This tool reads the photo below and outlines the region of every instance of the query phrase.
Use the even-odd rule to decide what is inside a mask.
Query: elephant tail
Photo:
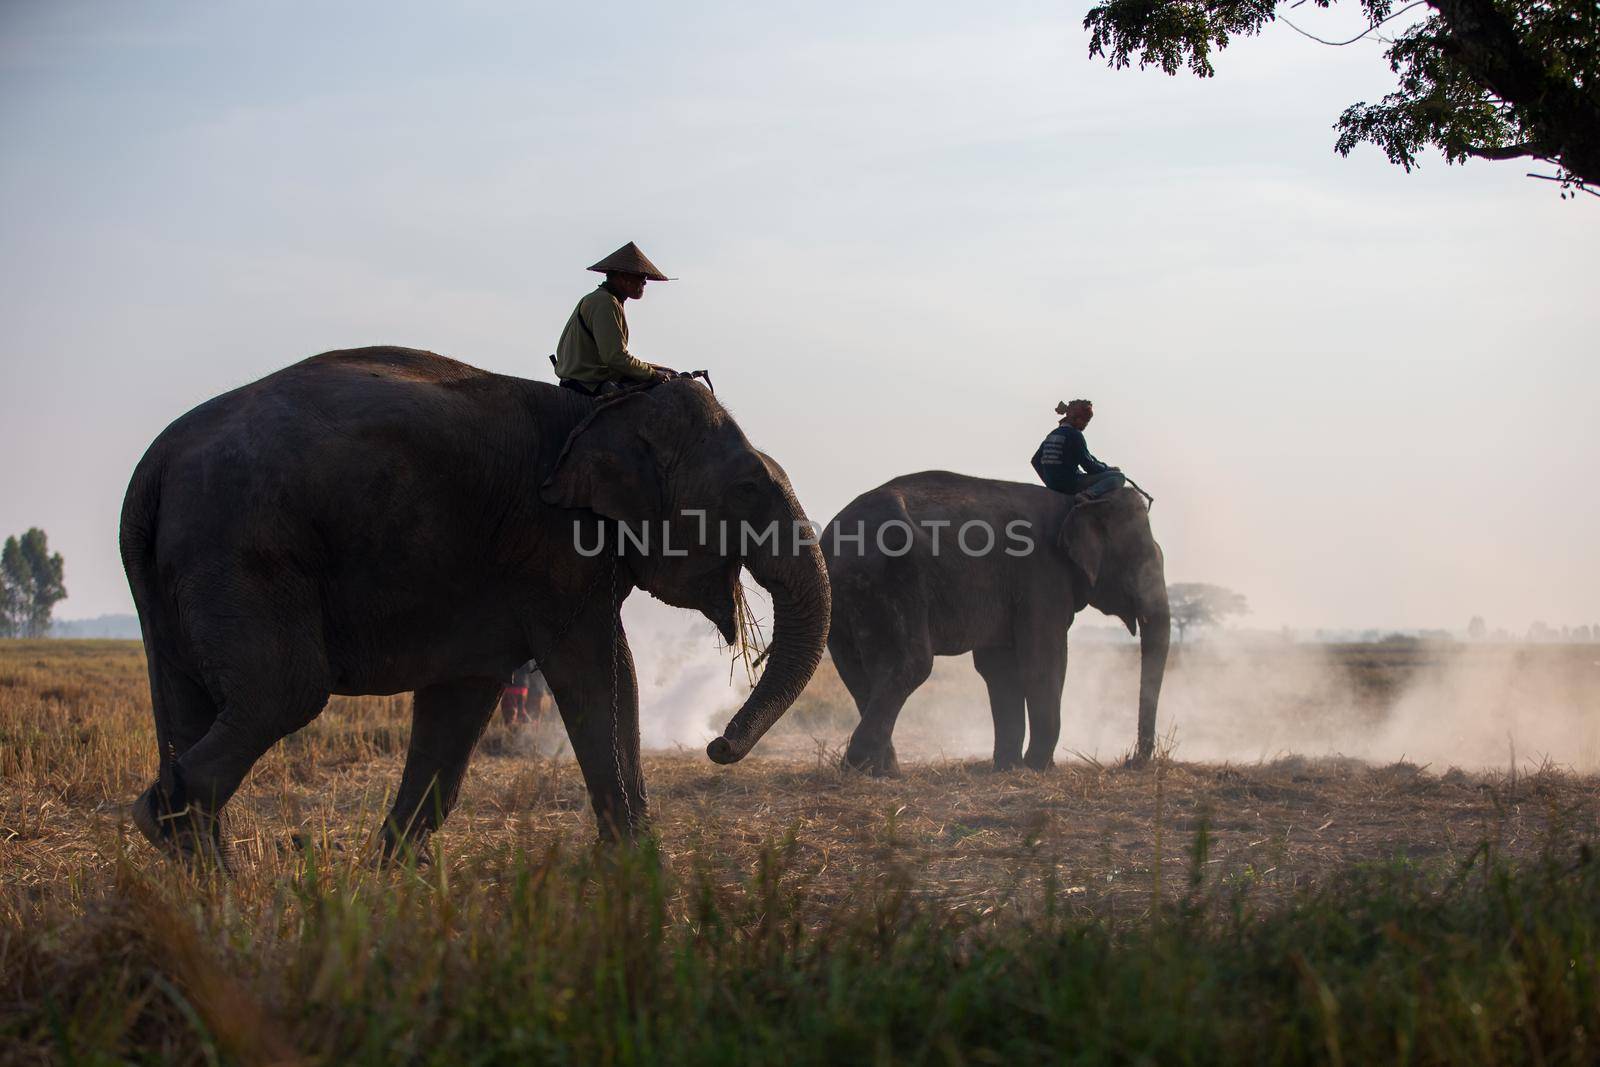
[[[124,568],[137,604],[143,614],[145,590],[155,571],[154,545],[159,513],[162,461],[148,452],[136,468],[124,498],[119,527],[119,549]]]
[[[159,815],[180,811],[188,804],[177,765],[176,737],[195,735],[195,723],[208,725],[217,715],[217,705],[203,687],[181,669],[175,638],[178,629],[158,583],[156,544],[165,463],[154,447],[137,465],[124,499],[119,532],[119,549],[139,618],[148,670],[158,749],[158,777],[155,787],[138,802],[149,807],[142,822],[136,811],[136,822],[152,843],[165,848],[171,828],[159,821]]]
[[[165,463],[158,444],[145,454],[135,469],[124,498],[119,527],[119,551],[141,625],[141,633],[148,657],[153,656],[160,637],[171,628],[161,624],[162,608],[156,554],[156,546]]]

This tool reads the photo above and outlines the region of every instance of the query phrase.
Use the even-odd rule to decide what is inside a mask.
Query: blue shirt
[[[1084,434],[1072,426],[1063,424],[1059,426],[1046,437],[1032,458],[1032,466],[1046,486],[1056,491],[1071,492],[1076,490],[1081,468],[1084,474],[1095,475],[1104,473],[1111,468],[1088,452]]]

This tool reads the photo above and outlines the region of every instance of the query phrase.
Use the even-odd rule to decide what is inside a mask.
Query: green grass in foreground
[[[467,878],[433,870],[375,873],[350,865],[332,872],[308,851],[299,877],[245,892],[237,883],[202,883],[180,870],[124,862],[108,896],[69,919],[0,930],[0,1061],[100,1062],[737,1063],[1311,1062],[1394,1063],[1593,1062],[1600,1028],[1600,860],[1584,845],[1515,869],[1479,858],[1465,868],[1424,873],[1403,863],[1357,871],[1272,914],[1255,917],[1235,891],[1202,886],[1156,919],[1070,918],[1047,901],[979,917],[950,910],[890,874],[849,902],[816,902],[775,847],[747,885],[722,887],[693,872],[664,873],[650,847],[632,853],[489,857]]]

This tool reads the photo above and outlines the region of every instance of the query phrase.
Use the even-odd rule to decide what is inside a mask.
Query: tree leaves
[[[1437,148],[1452,165],[1473,157],[1486,159],[1535,158],[1555,163],[1565,191],[1600,183],[1600,5],[1593,0],[1426,0],[1434,13],[1390,39],[1386,56],[1399,85],[1378,103],[1356,103],[1337,120],[1335,150],[1345,156],[1362,142],[1378,146],[1390,161],[1409,171],[1426,148]],[[1184,66],[1200,77],[1213,76],[1212,51],[1224,49],[1236,36],[1256,34],[1279,17],[1273,0],[1106,0],[1087,14],[1091,56],[1105,58],[1113,68],[1155,66],[1171,76]],[[1359,0],[1359,6],[1374,28],[1396,13],[1390,0]],[[1317,7],[1330,8],[1336,0],[1309,0]]]
[[[64,561],[60,553],[50,554],[46,534],[41,528],[31,528],[20,537],[8,537],[0,551],[0,636],[42,637],[48,632],[54,605],[67,596],[64,584]]]

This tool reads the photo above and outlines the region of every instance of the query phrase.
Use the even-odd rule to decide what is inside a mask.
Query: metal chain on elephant
[[[616,775],[616,785],[622,794],[622,811],[626,814],[629,827],[634,826],[634,803],[627,794],[627,777],[622,774],[622,737],[618,730],[618,721],[621,717],[622,699],[619,683],[621,676],[618,661],[622,640],[622,614],[616,602],[616,557],[608,557],[608,566],[597,574],[578,602],[578,606],[552,637],[549,644],[538,662],[547,662],[581,618],[600,583],[605,582],[608,599],[606,606],[611,612],[611,767]]]
[[[613,751],[613,764],[622,798],[625,815],[630,833],[635,823],[626,779],[623,770],[619,729],[620,707],[619,663],[621,640],[620,607],[616,607],[613,613],[613,626],[611,648],[612,676],[611,680],[612,698],[611,718]],[[611,569],[612,579],[609,586],[611,604],[616,605],[615,566]]]
[[[615,557],[608,557],[609,566],[599,572],[585,589],[576,608],[562,626],[553,634],[544,654],[536,659],[535,663],[544,663],[550,660],[554,653],[585,611],[594,591],[603,580],[607,580],[609,586],[614,590]]]
[[[620,611],[616,603],[616,557],[610,556],[608,564],[586,588],[576,608],[568,619],[554,634],[544,654],[535,662],[546,663],[584,613],[596,588],[604,581],[608,592],[608,609],[612,611],[613,624],[611,634],[611,684],[612,696],[611,709],[613,763],[626,817],[631,829],[633,814],[622,763],[618,722],[620,717],[619,666],[619,650],[621,638]]]

